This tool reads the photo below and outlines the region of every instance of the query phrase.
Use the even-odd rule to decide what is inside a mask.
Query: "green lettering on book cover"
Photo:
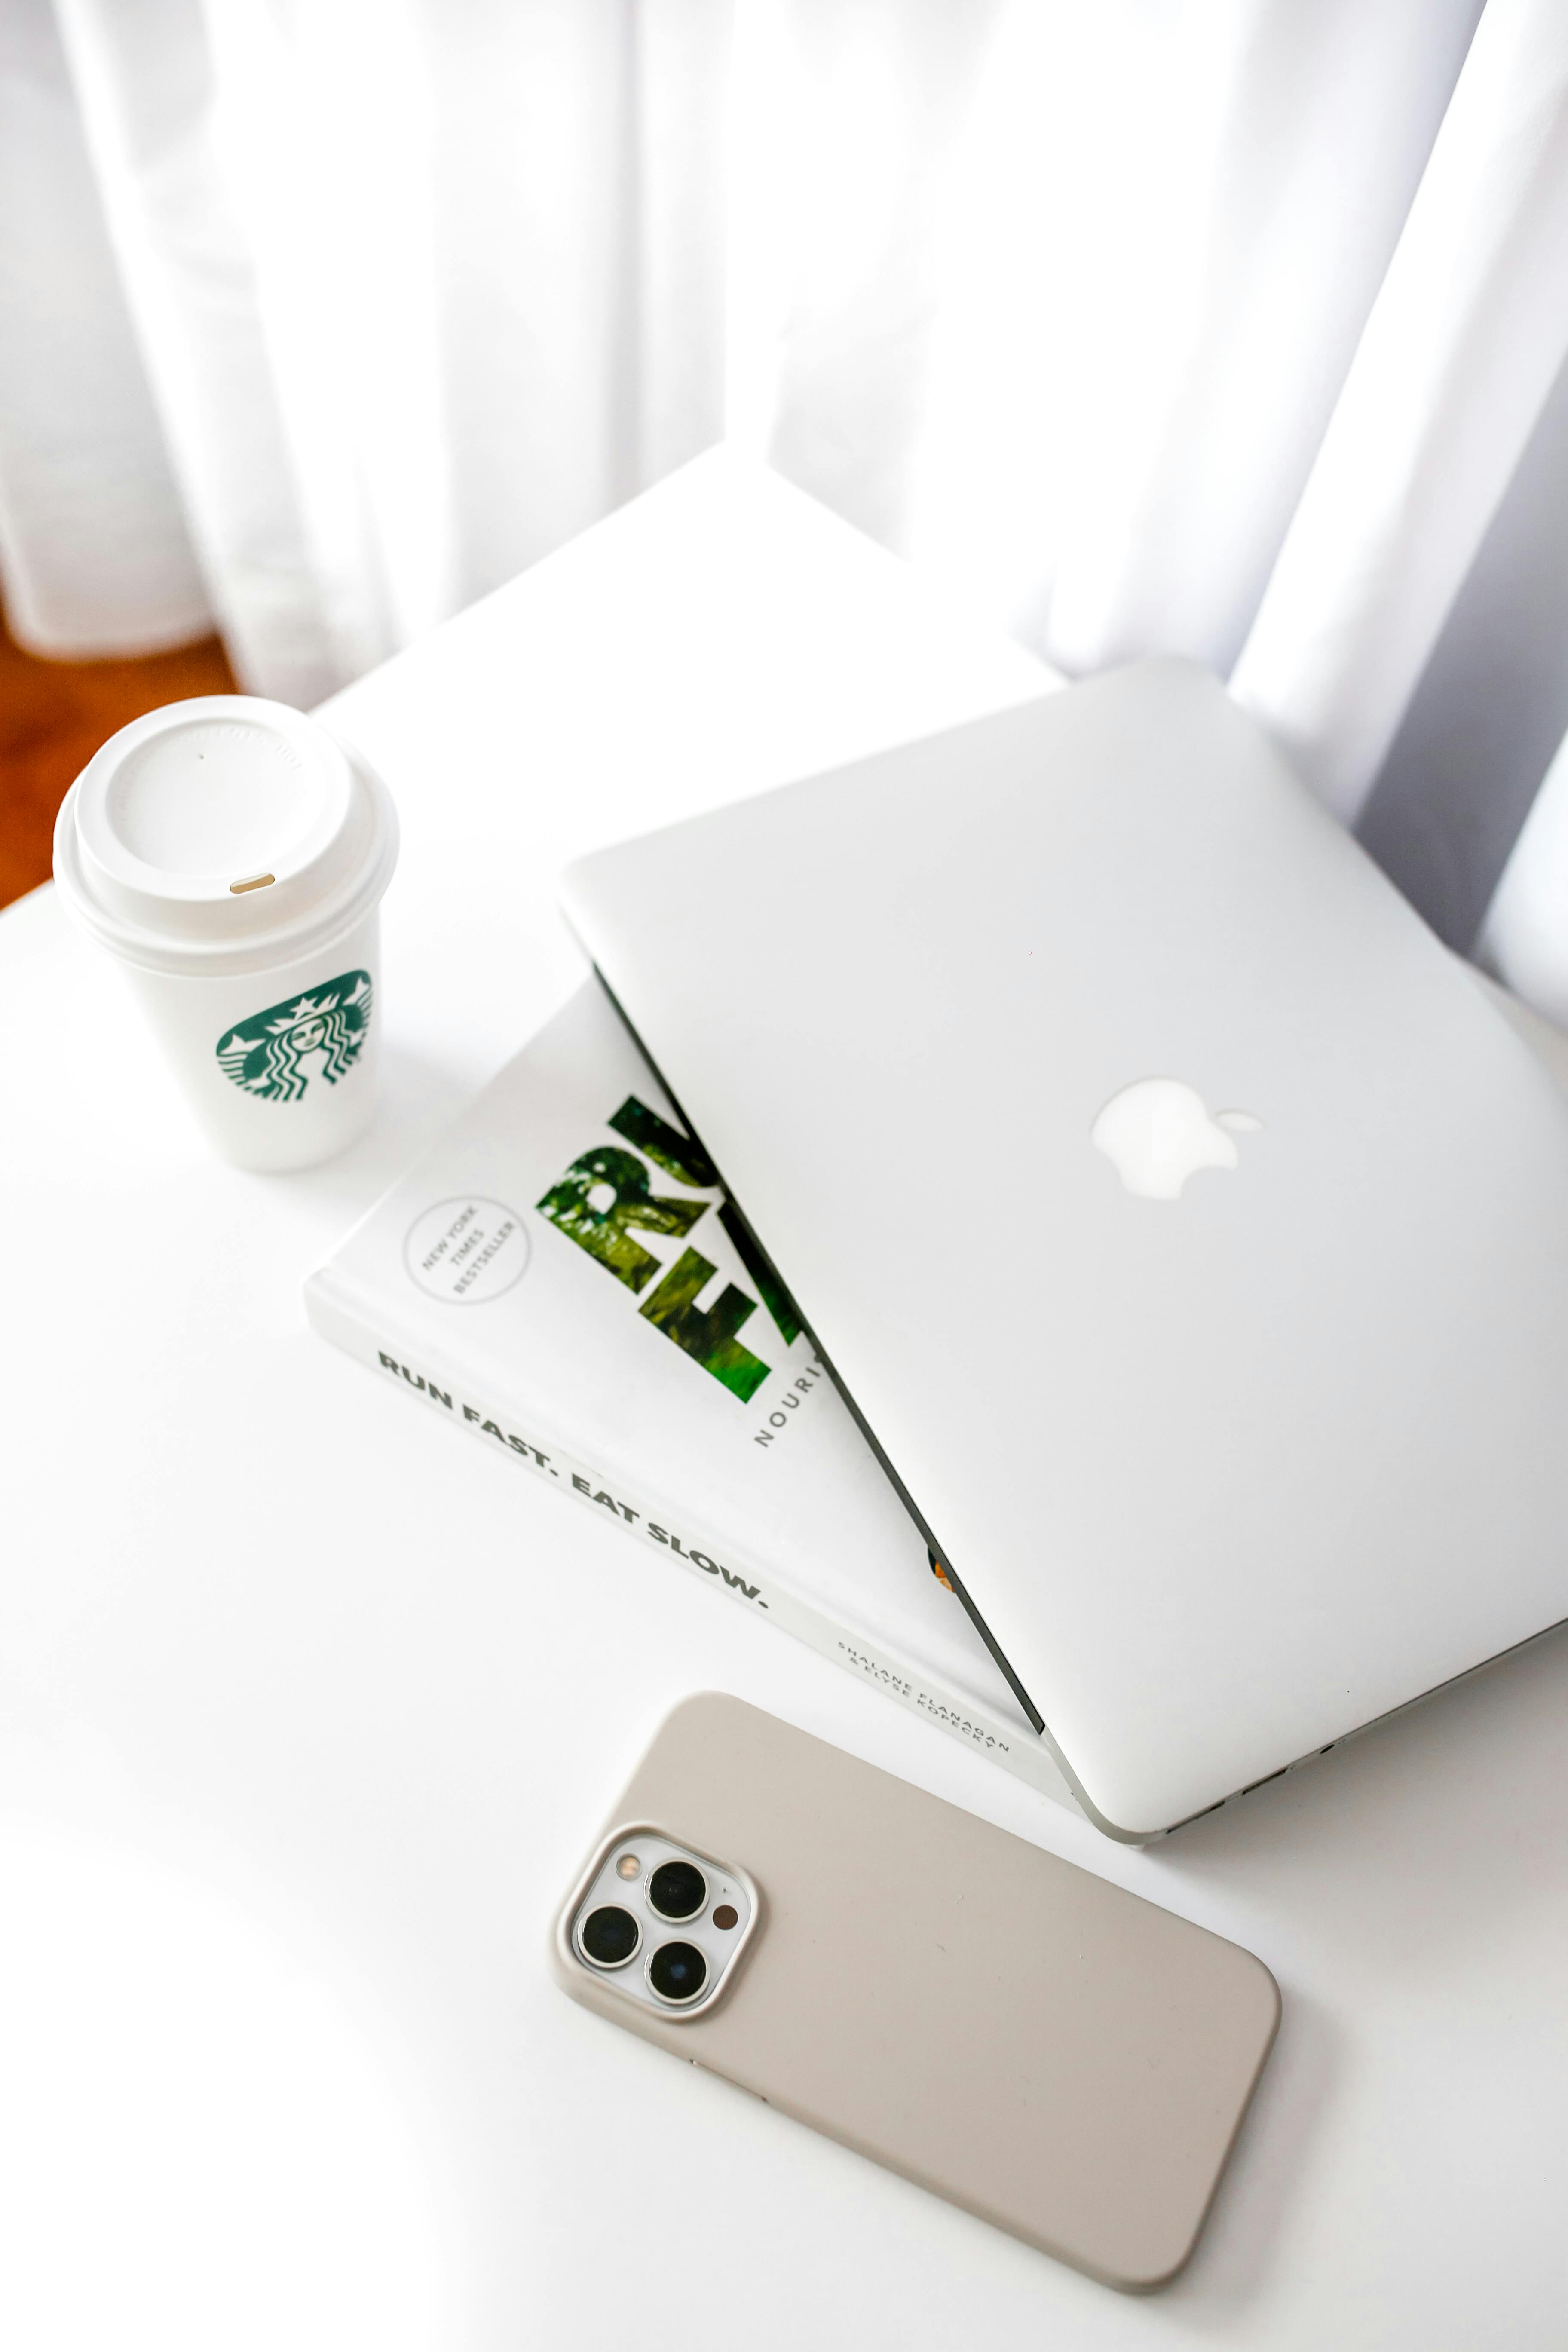
[[[721,1179],[700,1144],[672,1127],[634,1096],[628,1097],[606,1123],[681,1182],[695,1187],[718,1187]],[[794,1343],[803,1327],[798,1309],[731,1202],[725,1200],[718,1204],[718,1215],[786,1345]]]
[[[731,1201],[726,1200],[719,1205],[719,1218],[786,1345],[792,1345],[804,1327],[797,1307]]]
[[[358,1061],[369,1030],[374,991],[369,972],[357,969],[329,981],[305,993],[258,1012],[221,1036],[215,1052],[225,1073],[240,1089],[267,1101],[294,1102],[304,1097],[312,1076],[334,1086]],[[321,1058],[311,1069],[304,1065],[318,1053]]]
[[[649,1171],[644,1162],[627,1151],[606,1146],[582,1155],[536,1206],[540,1213],[635,1292],[642,1290],[659,1266],[659,1260],[634,1238],[636,1229],[682,1238],[710,1204],[703,1201],[685,1201],[651,1194]]]
[[[717,1172],[700,1144],[668,1124],[635,1097],[630,1095],[606,1123],[678,1181],[692,1188],[712,1188],[720,1182]]]
[[[700,1310],[695,1300],[719,1270],[695,1249],[688,1248],[638,1311],[744,1402],[768,1376],[769,1367],[737,1340],[735,1334],[755,1309],[755,1303],[732,1284],[727,1284],[711,1309]]]

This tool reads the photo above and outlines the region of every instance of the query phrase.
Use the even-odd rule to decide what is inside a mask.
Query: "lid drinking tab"
[[[317,914],[369,850],[374,814],[342,748],[318,723],[282,705],[246,697],[213,697],[173,705],[133,722],[101,747],[73,793],[71,878],[102,927],[125,926],[169,943],[240,944]]]

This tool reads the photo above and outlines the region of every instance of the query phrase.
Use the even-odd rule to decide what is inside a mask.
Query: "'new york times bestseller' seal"
[[[516,1210],[492,1199],[473,1195],[449,1198],[425,1210],[411,1226],[405,1243],[405,1261],[409,1276],[426,1294],[445,1303],[478,1305],[505,1294],[522,1277],[531,1259],[531,1244],[527,1225]]]
[[[304,1097],[312,1076],[332,1086],[353,1067],[363,1047],[372,1014],[373,987],[369,971],[356,969],[296,998],[269,1006],[226,1033],[216,1048],[219,1064],[232,1082],[252,1095],[269,1101],[296,1102]]]

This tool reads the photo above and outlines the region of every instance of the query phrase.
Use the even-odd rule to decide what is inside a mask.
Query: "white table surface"
[[[550,908],[554,868],[590,844],[1031,695],[1047,677],[783,484],[719,455],[692,467],[337,699],[328,716],[380,764],[401,803],[405,859],[386,908],[387,1106],[373,1134],[340,1163],[291,1179],[251,1178],[204,1159],[109,969],[41,891],[0,919],[4,1504],[0,1544],[0,2339],[32,2347],[1536,2347],[1568,2344],[1563,2238],[1568,2053],[1568,1644],[1559,1638],[1146,1854],[1121,1848],[446,1428],[421,1418],[305,1331],[299,1280],[430,1133],[568,993],[582,965]],[[543,1927],[613,1793],[667,1706],[701,1686],[726,1687],[1258,1950],[1284,1988],[1282,2033],[1196,2260],[1164,2295],[1136,2303],[1093,2285],[568,2004],[542,1966]]]

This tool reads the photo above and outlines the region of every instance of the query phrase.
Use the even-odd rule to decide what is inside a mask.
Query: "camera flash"
[[[635,1853],[629,1853],[623,1854],[618,1860],[616,1866],[617,1875],[624,1881],[635,1880],[640,1874],[641,1866],[640,1861]]]
[[[723,1904],[716,1907],[712,1915],[712,1922],[715,1927],[723,1930],[733,1928],[738,1921],[738,1912],[732,1905]]]

